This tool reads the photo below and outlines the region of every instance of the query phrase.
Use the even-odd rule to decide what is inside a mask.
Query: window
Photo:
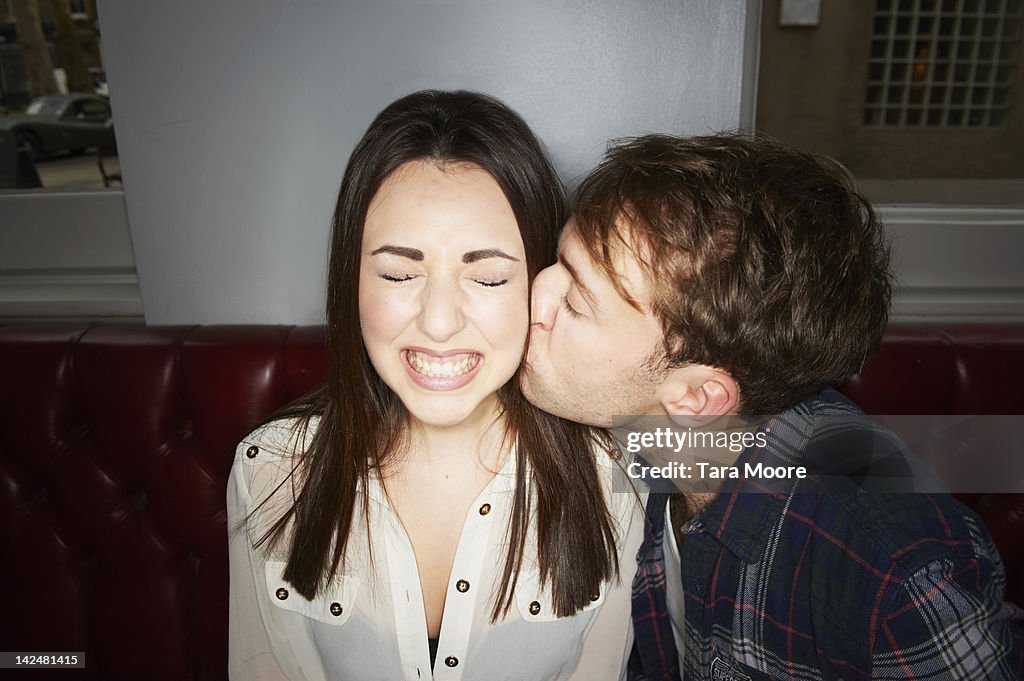
[[[841,161],[858,177],[870,198],[881,203],[913,203],[1019,205],[1024,188],[1024,74],[1019,66],[1024,28],[1024,0],[881,0],[822,4],[819,23],[805,27],[780,24],[780,0],[765,0],[762,24],[756,127],[806,150],[825,154]]]
[[[37,188],[66,190],[95,189],[117,186],[117,171],[105,172],[103,150],[115,148],[109,102],[100,98],[108,95],[94,0],[18,3],[0,0],[0,10],[21,10],[0,12],[0,125],[9,133],[7,143],[0,147],[0,164],[9,169],[0,178],[0,191]],[[83,101],[82,96],[96,96]]]
[[[873,19],[864,114],[864,124],[888,126],[996,127],[1003,125],[1007,115],[1016,73],[1021,29],[1022,0],[878,0]]]
[[[89,17],[85,0],[69,0],[69,5],[71,16],[76,19],[84,19]]]
[[[1024,0],[875,0],[871,2],[821,2],[818,20],[795,26],[782,20],[786,0],[763,0],[756,128],[803,149],[836,158],[855,174],[859,187],[877,207],[894,240],[899,285],[892,318],[901,321],[1024,321],[1024,273],[1019,262],[1024,224],[1024,75],[1021,65]]]
[[[76,102],[75,109],[76,115],[80,114],[89,120],[95,120],[104,121],[109,117],[110,113],[109,108],[104,102],[96,100],[81,100]]]

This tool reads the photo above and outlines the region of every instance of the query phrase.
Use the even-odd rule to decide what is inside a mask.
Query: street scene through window
[[[108,88],[103,64],[101,36],[95,0],[0,0],[0,190],[49,189],[69,189],[121,187],[121,176]]]

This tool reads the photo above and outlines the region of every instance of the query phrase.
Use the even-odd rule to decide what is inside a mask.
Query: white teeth
[[[417,372],[430,377],[452,377],[464,374],[476,366],[481,356],[475,354],[469,355],[458,361],[443,361],[436,358],[424,356],[411,350],[406,352],[406,356],[409,363]]]

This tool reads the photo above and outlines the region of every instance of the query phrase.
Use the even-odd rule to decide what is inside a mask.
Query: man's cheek
[[[595,338],[588,334],[574,333],[568,333],[560,340],[554,353],[556,360],[563,369],[569,369],[575,372],[584,370],[588,367],[593,367],[595,363],[601,363],[603,350],[599,339]],[[584,377],[577,375],[577,380]]]

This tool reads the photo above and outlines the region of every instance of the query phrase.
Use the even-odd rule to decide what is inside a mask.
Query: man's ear
[[[709,422],[720,416],[735,413],[739,399],[739,385],[728,373],[720,369],[701,365],[689,365],[669,371],[658,388],[658,398],[667,415],[671,417],[685,417],[688,424],[693,424],[693,417],[707,418]]]

